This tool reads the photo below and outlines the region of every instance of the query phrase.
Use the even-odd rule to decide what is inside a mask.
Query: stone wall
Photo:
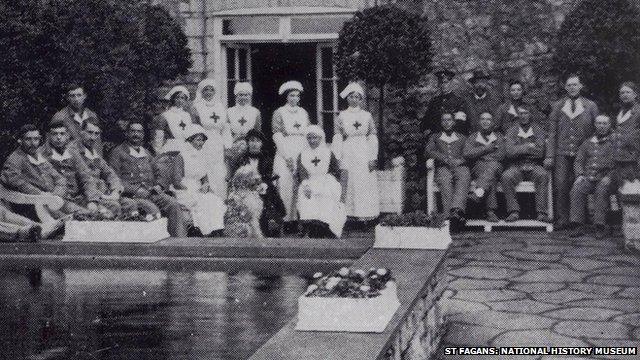
[[[443,301],[447,301],[442,297],[447,286],[446,266],[442,265],[436,271],[429,284],[425,287],[423,296],[417,299],[413,307],[407,315],[395,337],[392,345],[386,353],[385,360],[427,360],[435,357],[445,332],[445,327],[443,315]]]

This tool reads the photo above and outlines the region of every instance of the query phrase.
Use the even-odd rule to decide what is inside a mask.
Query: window
[[[227,48],[227,57],[226,61],[227,65],[227,104],[234,104],[234,87],[237,82],[251,82],[251,55],[250,48],[246,46],[237,45],[239,46],[231,46]]]

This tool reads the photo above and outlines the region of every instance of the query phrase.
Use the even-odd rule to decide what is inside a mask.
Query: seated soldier
[[[154,203],[160,210],[162,214],[168,218],[168,230],[170,235],[176,237],[187,237],[187,228],[182,207],[175,198],[165,193],[154,175],[154,159],[143,146],[144,138],[144,126],[139,120],[133,120],[127,125],[126,141],[112,149],[109,163],[121,180],[124,188],[123,195],[136,199],[147,199]]]
[[[41,224],[11,211],[0,202],[0,242],[35,242],[41,239],[47,239],[53,237],[57,231],[61,229],[64,224],[62,220],[55,221]]]
[[[48,194],[57,196],[64,200],[62,208],[56,211],[51,211],[51,215],[58,219],[63,217],[64,215],[86,210],[66,198],[67,190],[67,181],[40,152],[39,148],[42,138],[39,130],[33,124],[28,124],[21,127],[18,133],[19,139],[19,146],[6,160],[0,177],[3,184],[9,189],[27,194],[38,195]]]
[[[502,134],[494,132],[493,117],[491,113],[485,112],[480,114],[479,121],[480,130],[471,135],[467,140],[465,145],[464,152],[465,158],[473,164],[471,172],[475,179],[475,188],[472,195],[472,199],[479,202],[486,195],[486,206],[487,210],[486,217],[489,222],[496,222],[499,220],[496,214],[497,206],[497,201],[496,186],[503,169],[501,163],[504,157],[504,138]]]
[[[426,152],[427,158],[433,158],[435,162],[435,178],[441,193],[444,214],[449,216],[449,218],[452,222],[452,231],[458,231],[463,226],[465,221],[464,214],[466,206],[466,201],[470,183],[470,172],[463,154],[463,150],[466,139],[464,135],[458,133],[453,130],[455,122],[453,115],[449,113],[444,113],[441,117],[442,132],[432,134],[426,148]]]
[[[615,191],[612,185],[613,155],[613,143],[610,138],[611,130],[611,119],[605,115],[600,115],[595,118],[595,133],[593,137],[584,141],[579,148],[574,164],[574,169],[576,177],[570,192],[571,205],[570,212],[570,227],[573,231],[570,236],[575,237],[581,236],[590,231],[586,226],[586,216],[588,196],[594,194],[594,205],[592,222],[594,226],[594,231],[597,238],[603,238],[607,235],[606,218],[610,203],[610,195]]]
[[[531,124],[531,113],[529,108],[522,106],[517,109],[518,115],[517,119],[518,123],[510,128],[505,135],[506,169],[502,175],[501,181],[505,197],[508,215],[505,221],[512,222],[520,219],[520,207],[517,200],[516,188],[521,181],[526,180],[533,181],[535,186],[535,198],[537,217],[537,221],[549,222],[547,211],[548,200],[547,195],[549,178],[543,164],[546,154],[546,134],[539,124]]]
[[[64,123],[60,121],[49,123],[47,140],[41,147],[40,152],[51,164],[58,173],[65,177],[67,186],[63,198],[80,206],[92,213],[100,213],[107,217],[112,217],[120,211],[119,204],[101,199],[100,193],[97,190],[95,179],[92,178],[88,167],[77,150],[76,146],[69,146],[70,140],[70,135]]]
[[[75,141],[73,145],[87,166],[93,179],[96,184],[97,190],[101,197],[100,202],[107,205],[108,208],[114,211],[121,207],[121,212],[128,214],[137,211],[146,214],[154,215],[159,214],[159,210],[151,201],[144,199],[133,199],[121,196],[124,188],[119,177],[100,154],[99,146],[102,132],[100,121],[92,116],[84,121],[79,139]]]

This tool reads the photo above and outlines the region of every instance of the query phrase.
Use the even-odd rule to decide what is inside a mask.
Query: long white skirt
[[[213,193],[203,193],[192,190],[184,190],[176,191],[176,197],[178,201],[189,209],[195,226],[199,228],[203,235],[207,235],[214,231],[224,229],[224,215],[226,211],[226,206],[221,198]]]
[[[343,144],[342,167],[348,172],[347,193],[345,203],[348,216],[363,219],[372,219],[380,215],[378,180],[376,171],[369,171],[369,145],[366,137],[362,136],[354,136],[346,139]]]
[[[324,175],[317,175],[303,181],[300,185],[298,196],[298,209],[301,220],[315,220],[323,222],[327,224],[332,232],[339,238],[342,234],[343,228],[346,221],[346,213],[344,205],[340,202],[341,192],[341,186],[332,175],[326,174]],[[311,191],[311,197],[305,197],[305,189],[308,187]]]
[[[220,134],[214,131],[207,132],[208,139],[205,145],[207,156],[206,165],[207,163],[207,174],[212,192],[223,199],[226,199],[228,192],[228,185],[227,181],[228,169],[225,160],[223,138]]]
[[[286,213],[283,221],[293,221],[297,220],[297,216],[296,205],[294,199],[294,175],[296,171],[297,161],[298,156],[304,147],[306,139],[302,136],[287,136],[283,141],[283,147],[286,149],[279,150],[274,159],[274,174],[280,176],[277,182],[279,194],[285,206]],[[294,171],[290,170],[286,163],[285,156],[293,159],[294,163]]]

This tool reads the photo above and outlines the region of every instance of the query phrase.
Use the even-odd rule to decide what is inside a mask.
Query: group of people
[[[237,82],[234,87],[235,105],[228,108],[219,100],[215,82],[207,78],[199,83],[193,102],[186,86],[174,86],[164,97],[168,105],[150,121],[116,121],[123,134],[115,145],[101,138],[105,126],[96,113],[86,107],[87,94],[82,86],[71,84],[66,93],[68,105],[54,115],[44,131],[29,123],[18,129],[18,147],[6,160],[0,174],[0,181],[7,189],[27,194],[56,196],[64,203],[60,209],[49,209],[54,222],[40,223],[0,205],[0,238],[27,242],[56,235],[68,219],[82,213],[93,218],[117,219],[126,213],[167,218],[170,236],[236,234],[235,230],[249,226],[251,236],[277,236],[284,233],[306,236],[341,237],[347,218],[369,226],[380,215],[377,176],[378,140],[372,115],[363,109],[364,87],[352,82],[339,94],[349,105],[338,115],[335,134],[329,146],[322,126],[313,125],[308,112],[299,105],[305,89],[299,81],[287,81],[277,90],[284,104],[272,114],[272,140],[263,136],[261,112],[252,105],[252,84]],[[454,73],[445,69],[436,72],[441,92],[430,101],[421,129],[429,136],[424,159],[434,159],[436,180],[442,195],[442,211],[449,217],[455,231],[465,223],[467,199],[485,203],[487,221],[498,222],[496,187],[500,184],[506,200],[506,222],[515,222],[522,216],[515,188],[525,179],[535,184],[535,220],[549,223],[548,185],[553,180],[556,230],[568,230],[576,236],[587,232],[587,198],[594,194],[593,230],[604,237],[611,196],[627,180],[638,178],[640,109],[636,84],[626,81],[619,88],[621,107],[616,115],[600,114],[597,104],[581,95],[583,84],[579,75],[569,74],[564,83],[566,96],[553,104],[545,127],[541,113],[523,100],[525,87],[521,81],[510,82],[508,100],[501,104],[488,88],[489,75],[478,70],[470,80],[474,90],[467,100],[453,93],[451,83]],[[275,145],[275,154],[269,153],[270,144]]]
[[[86,106],[87,94],[82,86],[73,84],[66,89],[68,105],[54,115],[44,131],[29,123],[18,129],[18,148],[6,159],[0,175],[0,181],[8,190],[35,195],[51,195],[61,199],[63,206],[59,209],[47,209],[56,222],[40,223],[18,214],[8,207],[1,207],[0,236],[8,241],[32,241],[53,236],[62,228],[66,220],[84,215],[93,219],[118,219],[129,214],[139,214],[149,218],[167,217],[169,235],[175,236],[232,234],[238,220],[255,227],[251,233],[255,236],[277,236],[284,232],[305,236],[340,237],[347,218],[366,223],[379,216],[376,168],[378,142],[371,114],[361,108],[365,90],[356,83],[349,84],[341,94],[349,102],[349,108],[340,113],[338,130],[330,147],[320,126],[312,124],[308,114],[299,104],[304,90],[299,81],[288,81],[279,88],[284,104],[274,112],[271,126],[276,153],[269,154],[268,140],[263,134],[261,112],[251,104],[253,89],[250,83],[235,83],[235,105],[228,108],[219,100],[214,80],[206,79],[198,84],[194,101],[185,86],[175,86],[163,97],[169,106],[150,120],[117,121],[122,132],[121,143],[111,144],[101,136],[106,124]],[[256,178],[258,186],[248,185],[248,179]],[[243,195],[248,189],[256,196],[250,197]]]
[[[443,211],[448,214],[454,229],[459,229],[465,223],[467,199],[485,203],[486,219],[491,222],[498,222],[496,188],[499,183],[505,195],[507,223],[520,220],[521,210],[517,197],[516,188],[524,179],[535,184],[535,219],[544,222],[555,221],[555,231],[567,232],[572,236],[579,236],[592,231],[598,238],[608,235],[607,216],[610,209],[610,199],[626,181],[638,178],[638,166],[640,151],[640,106],[637,101],[638,89],[633,82],[625,82],[619,87],[620,109],[614,116],[600,113],[597,105],[582,95],[583,83],[579,74],[570,74],[564,81],[565,96],[553,104],[544,124],[542,113],[523,100],[524,84],[519,81],[510,82],[508,100],[500,105],[489,91],[487,73],[476,71],[470,81],[474,88],[469,98],[465,100],[452,92],[450,84],[454,74],[444,68],[436,73],[442,93],[431,100],[423,124],[423,131],[430,135],[425,156],[435,161],[435,178],[442,195]],[[553,180],[553,197],[555,201],[555,219],[549,218],[548,185]],[[588,198],[592,194],[594,198],[592,220],[588,222]]]

